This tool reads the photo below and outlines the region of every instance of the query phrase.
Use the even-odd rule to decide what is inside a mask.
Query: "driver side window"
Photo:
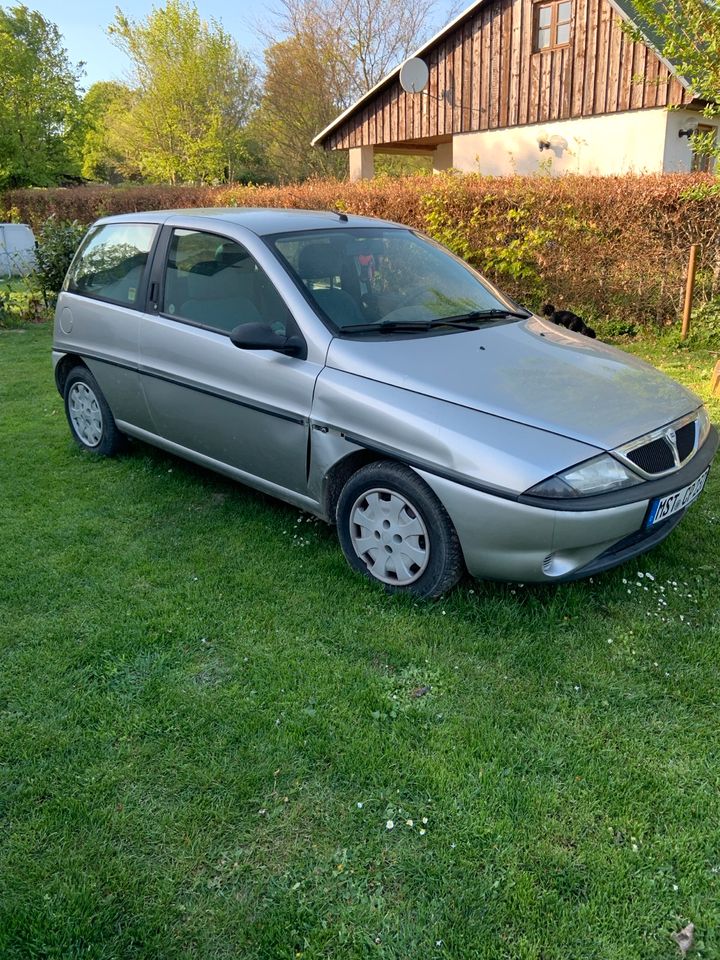
[[[286,305],[261,267],[240,243],[218,235],[194,230],[174,229],[170,243],[164,281],[161,312],[170,318],[189,322],[214,331],[228,334],[238,325],[246,323],[262,323],[275,333],[289,336],[294,330],[294,322]]]

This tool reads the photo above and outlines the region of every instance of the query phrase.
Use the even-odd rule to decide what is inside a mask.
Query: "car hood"
[[[607,345],[570,332],[535,316],[525,321],[482,327],[475,331],[405,338],[333,339],[326,360],[329,367],[569,437],[608,450],[695,410],[701,401],[689,391],[644,362]]]

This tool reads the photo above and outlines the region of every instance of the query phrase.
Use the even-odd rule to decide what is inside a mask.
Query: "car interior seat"
[[[340,283],[344,269],[341,251],[334,245],[329,242],[308,244],[301,249],[298,259],[298,274],[324,313],[338,326],[364,323],[365,319],[357,302],[347,291],[335,285],[336,281]]]
[[[187,276],[187,286],[188,298],[176,308],[178,315],[186,319],[229,332],[241,323],[261,322],[262,318],[255,305],[247,295],[247,287],[239,273],[232,267],[224,267],[212,276],[190,272]]]

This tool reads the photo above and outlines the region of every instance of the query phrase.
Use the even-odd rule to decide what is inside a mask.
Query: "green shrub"
[[[50,312],[44,304],[32,276],[26,277],[0,278],[0,329],[12,329],[20,327],[27,323],[34,323],[43,322],[50,319]]]
[[[0,327],[7,327],[11,318],[11,300],[9,292],[0,288]]]
[[[76,220],[70,221],[60,221],[54,216],[50,216],[42,226],[36,236],[36,267],[34,273],[46,306],[50,305],[57,297],[74,254],[87,228]]]
[[[688,336],[697,344],[706,344],[720,351],[720,300],[715,299],[704,304],[693,312]]]

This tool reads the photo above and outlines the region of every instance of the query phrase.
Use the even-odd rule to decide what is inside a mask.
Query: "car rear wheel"
[[[111,456],[119,452],[123,444],[123,436],[118,430],[109,407],[95,379],[87,368],[78,365],[72,369],[66,379],[64,391],[65,411],[73,438],[83,450],[107,456]]]
[[[424,481],[406,466],[392,462],[376,462],[363,467],[349,479],[342,491],[337,505],[337,522],[339,539],[346,558],[351,567],[383,585],[388,592],[406,592],[421,597],[437,597],[456,585],[464,570],[464,561],[455,529],[443,506]]]

